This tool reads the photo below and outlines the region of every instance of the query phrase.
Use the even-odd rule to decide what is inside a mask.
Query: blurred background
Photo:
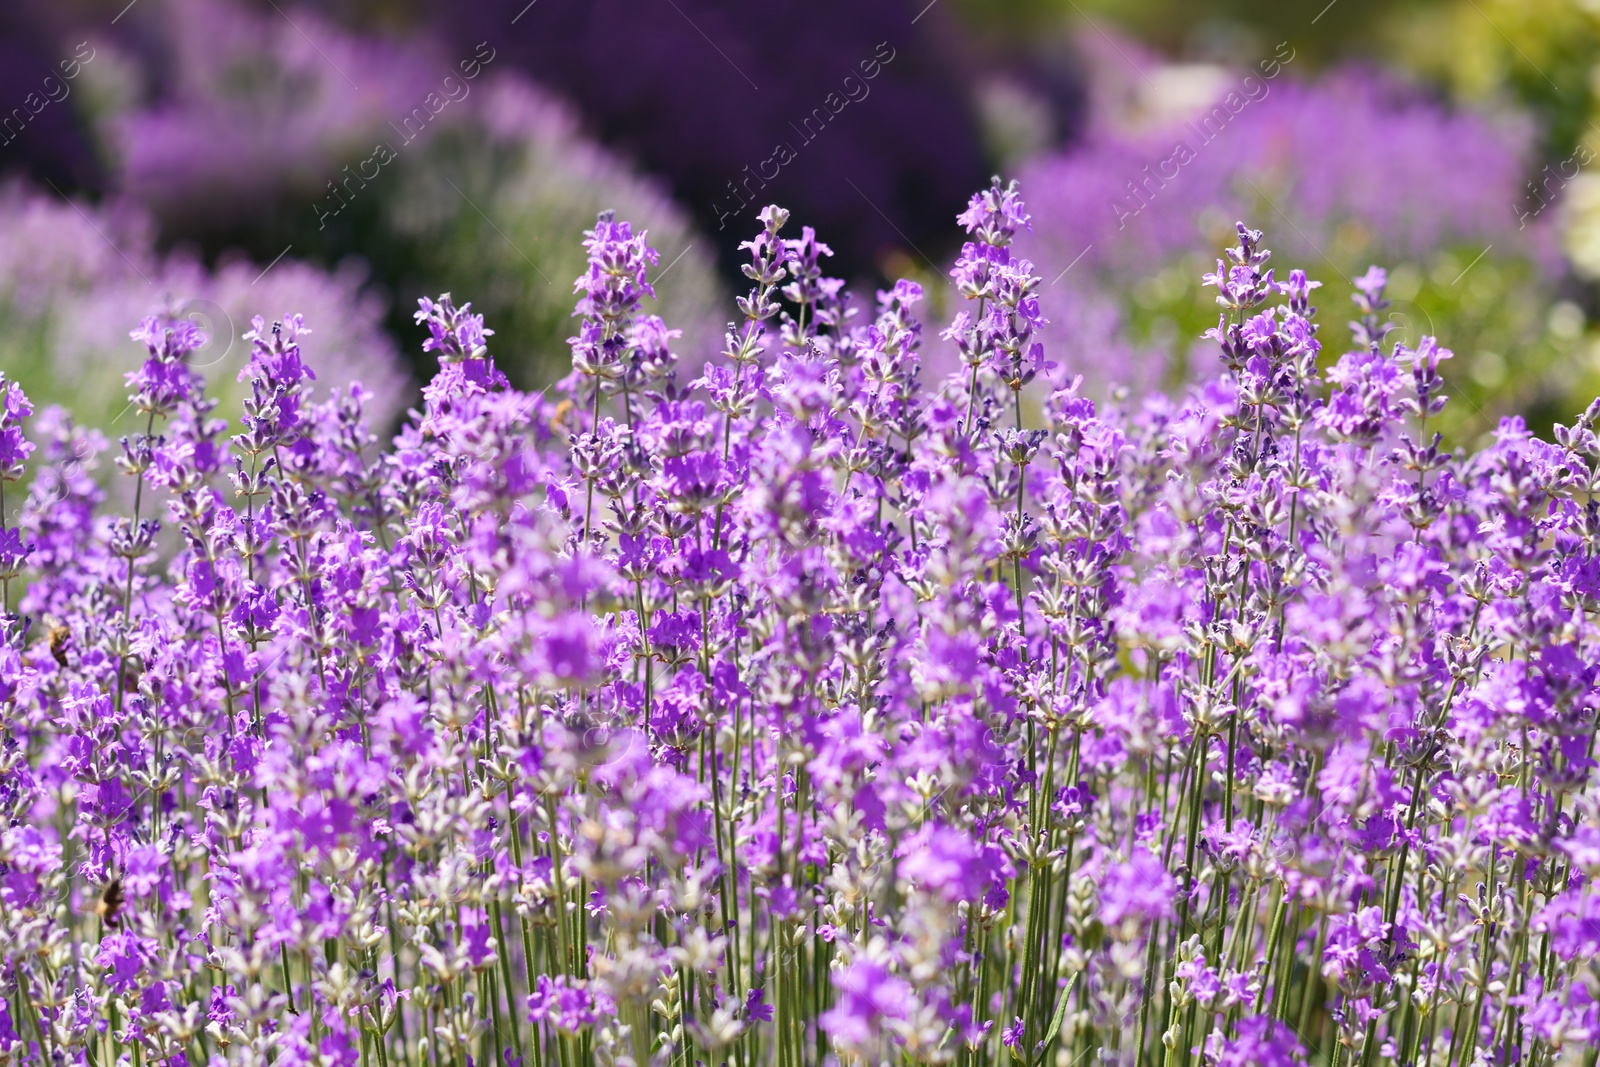
[[[430,371],[410,314],[419,295],[449,290],[487,314],[500,360],[521,386],[538,388],[562,373],[582,232],[604,208],[647,228],[659,252],[656,311],[684,333],[677,347],[691,367],[717,350],[756,210],[778,201],[834,249],[830,267],[865,295],[892,276],[913,276],[929,287],[932,324],[955,310],[941,277],[959,245],[954,216],[992,172],[1019,178],[1035,224],[1019,244],[1044,276],[1050,357],[1083,374],[1091,391],[1172,389],[1212,368],[1200,336],[1217,314],[1200,282],[1240,218],[1266,231],[1280,267],[1301,266],[1321,282],[1325,355],[1343,352],[1353,279],[1374,263],[1388,268],[1397,338],[1434,334],[1457,355],[1446,367],[1454,401],[1440,429],[1465,444],[1515,413],[1544,435],[1600,392],[1600,0],[762,0],[10,0],[0,7],[0,364],[35,396],[105,425],[120,416],[131,325],[158,309],[194,318],[214,332],[202,359],[221,393],[234,393],[250,316],[303,312],[313,332],[305,348],[325,387],[360,379],[378,422],[398,418]]]

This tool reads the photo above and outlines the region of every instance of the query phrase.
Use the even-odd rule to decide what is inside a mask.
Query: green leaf
[[[1075,987],[1081,972],[1075,972],[1069,980],[1067,985],[1059,994],[1055,1012],[1041,1044],[1038,1062],[1042,1064],[1044,1056],[1052,1043],[1059,1034],[1063,1021],[1067,1003]]]

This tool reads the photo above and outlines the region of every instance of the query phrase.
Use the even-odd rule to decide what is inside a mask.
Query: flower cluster
[[[1427,428],[1443,409],[1438,343],[1387,344],[1382,271],[1363,276],[1354,343],[1327,371],[1307,275],[1273,270],[1259,233],[1243,226],[1214,273],[1220,374],[1182,397],[1100,409],[1038,347],[1038,277],[1009,243],[1028,220],[1016,188],[995,182],[961,218],[972,239],[954,273],[973,306],[948,328],[968,359],[935,391],[921,387],[920,287],[900,281],[863,310],[825,270],[829,248],[773,206],[745,248],[750,286],[718,357],[690,370],[640,303],[655,256],[645,234],[604,215],[589,234],[570,376],[547,398],[510,388],[481,317],[444,295],[418,309],[441,371],[386,450],[365,430],[360,387],[319,396],[298,317],[253,326],[243,422],[231,433],[189,359],[203,339],[185,323],[151,318],[133,333],[148,355],[127,381],[147,430],[120,443],[132,510],[110,515],[93,471],[108,443],[0,379],[0,475],[32,490],[1,531],[8,613],[0,630],[0,1062],[33,1064],[632,1065],[1126,1063],[1180,1067],[1554,1064],[1600,1039],[1592,958],[1600,947],[1600,800],[1589,794],[1598,706],[1600,401],[1545,443],[1512,418],[1482,452],[1451,456]],[[1023,422],[1022,390],[1042,394],[1040,424]]]

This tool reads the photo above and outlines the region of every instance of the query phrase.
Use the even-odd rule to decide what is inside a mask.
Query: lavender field
[[[1595,1067],[1600,1034],[1600,538],[1600,208],[1580,65],[1600,61],[1600,15],[1556,3],[1523,22],[1509,4],[1465,0],[1497,33],[1487,38],[1448,0],[1265,14],[1246,0],[1102,4],[815,6],[828,40],[748,22],[717,0],[617,16],[608,0],[428,10],[162,0],[101,10],[91,1],[13,16],[0,48],[43,55],[59,93],[0,144],[0,498],[0,1064],[107,1067]],[[684,78],[723,89],[702,115],[672,105],[690,90],[577,69],[597,37],[637,49],[639,72],[696,48]],[[784,52],[819,58],[816,119],[759,156],[747,143],[809,89]],[[1440,40],[1477,64],[1478,87],[1439,68]],[[629,128],[682,123],[681,159]],[[701,196],[720,159],[762,160]],[[1045,26],[1068,32],[1053,60],[1025,43]]]

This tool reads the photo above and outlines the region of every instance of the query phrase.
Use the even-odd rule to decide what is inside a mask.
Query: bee
[[[115,928],[119,926],[121,912],[126,902],[121,877],[115,877],[107,884],[93,910],[106,926]]]
[[[55,661],[63,668],[67,666],[67,656],[71,647],[72,635],[68,627],[58,624],[52,624],[48,632],[48,647]]]
[[[571,400],[563,399],[556,407],[551,419],[551,430],[558,430],[563,427],[565,419],[573,412],[575,406]]]

